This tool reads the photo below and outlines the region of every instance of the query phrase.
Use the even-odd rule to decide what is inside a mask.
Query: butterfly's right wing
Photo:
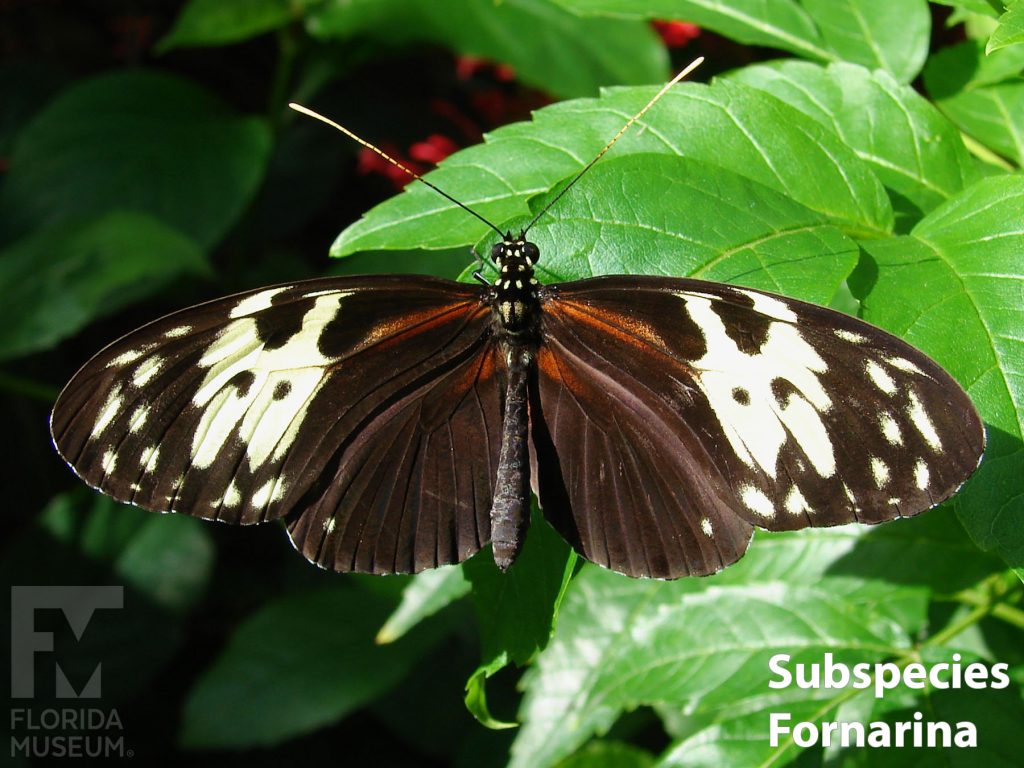
[[[85,481],[114,498],[150,509],[243,524],[286,517],[294,545],[310,560],[334,570],[386,573],[415,571],[466,559],[490,539],[489,512],[500,440],[504,371],[490,333],[490,309],[480,301],[480,288],[426,277],[379,276],[325,279],[253,291],[190,308],[153,322],[104,349],[78,372],[57,400],[50,426],[59,451]]]
[[[535,482],[545,515],[587,558],[628,575],[668,577],[715,572],[743,555],[753,526],[774,530],[879,522],[918,514],[953,494],[977,466],[984,448],[984,428],[969,398],[953,378],[924,354],[878,328],[832,310],[760,291],[695,280],[635,276],[599,278],[547,287],[542,292],[543,342],[538,353],[531,425],[538,463]]]

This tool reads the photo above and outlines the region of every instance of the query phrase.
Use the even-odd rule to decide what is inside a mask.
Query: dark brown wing
[[[488,541],[491,485],[499,447],[502,385],[492,352],[489,309],[481,303],[479,288],[427,277],[383,276],[316,280],[254,291],[194,307],[158,320],[112,344],[83,367],[64,390],[55,407],[50,428],[59,451],[85,481],[116,499],[150,509],[245,524],[288,516],[293,542],[305,555],[328,568],[382,572],[407,572],[465,559]],[[409,467],[409,474],[396,475],[390,467]],[[460,447],[455,463],[451,446]]]
[[[984,431],[978,415],[961,387],[927,356],[877,328],[831,310],[761,292],[700,281],[668,278],[610,277],[548,287],[543,292],[543,333],[532,422],[537,464],[534,482],[546,516],[585,557],[622,573],[669,578],[714,572],[743,555],[753,525],[773,530],[835,525],[855,521],[874,523],[921,512],[951,495],[977,467],[984,448]]]

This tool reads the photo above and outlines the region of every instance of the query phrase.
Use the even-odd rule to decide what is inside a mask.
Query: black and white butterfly
[[[714,573],[743,556],[755,526],[771,530],[879,522],[918,514],[952,495],[978,465],[984,448],[983,423],[957,382],[924,354],[884,331],[835,311],[756,290],[683,278],[614,276],[542,286],[533,274],[539,253],[524,233],[504,235],[491,251],[498,279],[477,285],[419,276],[340,277],[269,287],[202,304],[157,320],[108,346],[77,373],[58,398],[50,424],[55,445],[83,480],[113,498],[149,509],[242,524],[284,519],[294,546],[311,561],[333,570],[381,573],[412,572],[465,560],[491,541],[497,565],[508,569],[522,546],[532,488],[548,521],[586,559],[631,576],[668,578]]]

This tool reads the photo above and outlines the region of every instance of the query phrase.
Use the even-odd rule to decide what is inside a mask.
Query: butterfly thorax
[[[533,267],[540,255],[536,245],[525,240],[523,236],[516,238],[507,236],[492,247],[492,258],[499,273],[494,282],[494,291],[492,295],[492,307],[498,324],[503,336],[513,343],[529,341],[536,337],[539,315],[539,304],[537,294],[539,284],[534,275]]]

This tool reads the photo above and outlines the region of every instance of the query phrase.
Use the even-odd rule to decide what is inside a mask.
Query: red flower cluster
[[[504,85],[515,80],[516,74],[512,67],[472,56],[460,56],[455,61],[455,75],[459,81],[480,80],[473,83],[468,96],[475,117],[471,117],[450,100],[437,99],[431,103],[431,110],[450,123],[462,138],[458,140],[436,133],[412,144],[404,151],[393,143],[381,143],[381,149],[410,170],[421,175],[461,147],[460,143],[471,144],[480,140],[484,129],[520,119],[529,114],[530,110],[546,103],[547,99],[533,91],[523,95],[520,89]],[[377,174],[385,176],[398,190],[411,181],[411,177],[369,149],[360,150],[357,169],[360,174]]]
[[[701,31],[697,25],[687,22],[654,20],[653,25],[655,29],[669,48],[675,48],[684,46],[691,41],[699,36]]]

